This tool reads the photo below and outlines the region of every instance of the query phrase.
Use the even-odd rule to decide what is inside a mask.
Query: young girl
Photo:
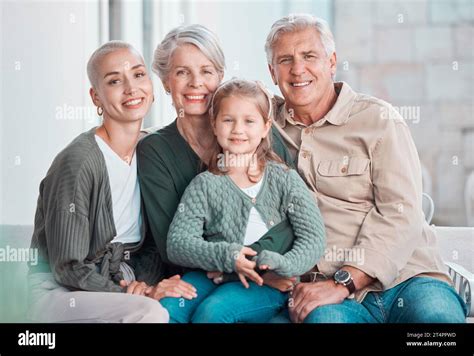
[[[325,243],[324,227],[320,213],[310,192],[296,171],[287,168],[272,151],[268,136],[272,123],[272,108],[270,96],[262,86],[256,83],[242,80],[231,80],[220,86],[214,94],[210,109],[211,121],[216,139],[216,148],[209,163],[209,170],[198,175],[187,187],[169,230],[167,245],[167,252],[171,262],[187,267],[199,269],[183,275],[183,280],[193,285],[197,290],[197,298],[189,300],[165,298],[160,302],[169,311],[171,322],[266,322],[276,315],[286,302],[289,294],[264,285],[256,269],[271,270],[284,277],[299,276],[312,268],[323,254]],[[291,223],[295,237],[293,247],[283,255],[273,251],[264,250],[259,253],[247,246],[258,241],[267,230],[286,219]],[[208,278],[205,271],[236,272],[241,282],[234,282],[218,285]]]

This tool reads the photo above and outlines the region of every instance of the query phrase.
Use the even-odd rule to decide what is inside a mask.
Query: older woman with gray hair
[[[142,57],[130,44],[119,41],[112,41],[102,45],[92,55],[86,67],[91,85],[90,96],[97,109],[97,114],[103,118],[102,124],[76,137],[54,160],[45,178],[41,182],[31,247],[39,251],[40,260],[38,264],[29,266],[30,321],[42,322],[168,322],[168,312],[156,301],[166,296],[187,297],[192,298],[193,287],[175,277],[151,287],[156,281],[157,263],[153,249],[145,238],[137,170],[135,148],[140,135],[141,124],[153,101],[153,88]]]
[[[168,231],[184,191],[194,177],[207,168],[215,140],[208,113],[209,105],[213,94],[224,77],[225,61],[223,52],[215,34],[202,25],[191,25],[176,28],[169,32],[155,50],[152,68],[160,78],[166,92],[171,95],[177,116],[172,123],[141,140],[138,146],[138,165],[139,177],[147,220],[162,261],[162,270],[167,275],[186,272],[184,268],[171,264],[166,251]],[[268,249],[284,253],[290,249],[293,239],[291,227],[286,223],[277,225],[258,241],[261,246],[251,246],[257,251]],[[272,141],[275,152],[291,165],[289,154],[277,130],[272,130]],[[277,277],[270,272],[264,275],[264,283],[285,290],[292,286],[292,280]]]

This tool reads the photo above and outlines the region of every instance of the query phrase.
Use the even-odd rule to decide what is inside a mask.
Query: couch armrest
[[[453,281],[456,290],[461,297],[465,302],[467,306],[468,312],[468,317],[474,316],[474,305],[472,302],[472,294],[474,287],[474,274],[470,272],[461,266],[455,263],[451,262],[445,262],[446,266],[448,267],[449,273]]]

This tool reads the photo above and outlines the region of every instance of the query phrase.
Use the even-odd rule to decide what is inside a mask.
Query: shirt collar
[[[322,126],[326,121],[336,126],[344,125],[349,120],[352,108],[357,95],[347,83],[343,82],[336,82],[333,84],[338,95],[337,99],[334,105],[324,117],[312,125]],[[289,113],[286,104],[283,99],[279,98],[279,108],[276,122],[283,128],[285,127],[287,122],[293,126],[299,125],[304,127],[305,125],[294,120]]]

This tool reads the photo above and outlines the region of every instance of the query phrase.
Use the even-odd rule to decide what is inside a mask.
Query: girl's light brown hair
[[[232,79],[219,86],[215,92],[212,98],[209,110],[210,118],[213,126],[218,115],[222,100],[229,97],[239,97],[247,99],[251,101],[255,104],[265,123],[272,122],[274,117],[270,95],[261,83],[238,79]],[[266,136],[259,144],[255,152],[256,169],[249,168],[247,173],[250,181],[257,182],[266,165],[267,161],[275,161],[279,163],[284,163],[278,155],[273,151],[271,139],[272,133],[271,128]],[[221,175],[227,172],[224,167],[219,167],[218,163],[219,157],[223,152],[222,148],[215,138],[212,154],[208,165],[208,169],[212,174]]]

